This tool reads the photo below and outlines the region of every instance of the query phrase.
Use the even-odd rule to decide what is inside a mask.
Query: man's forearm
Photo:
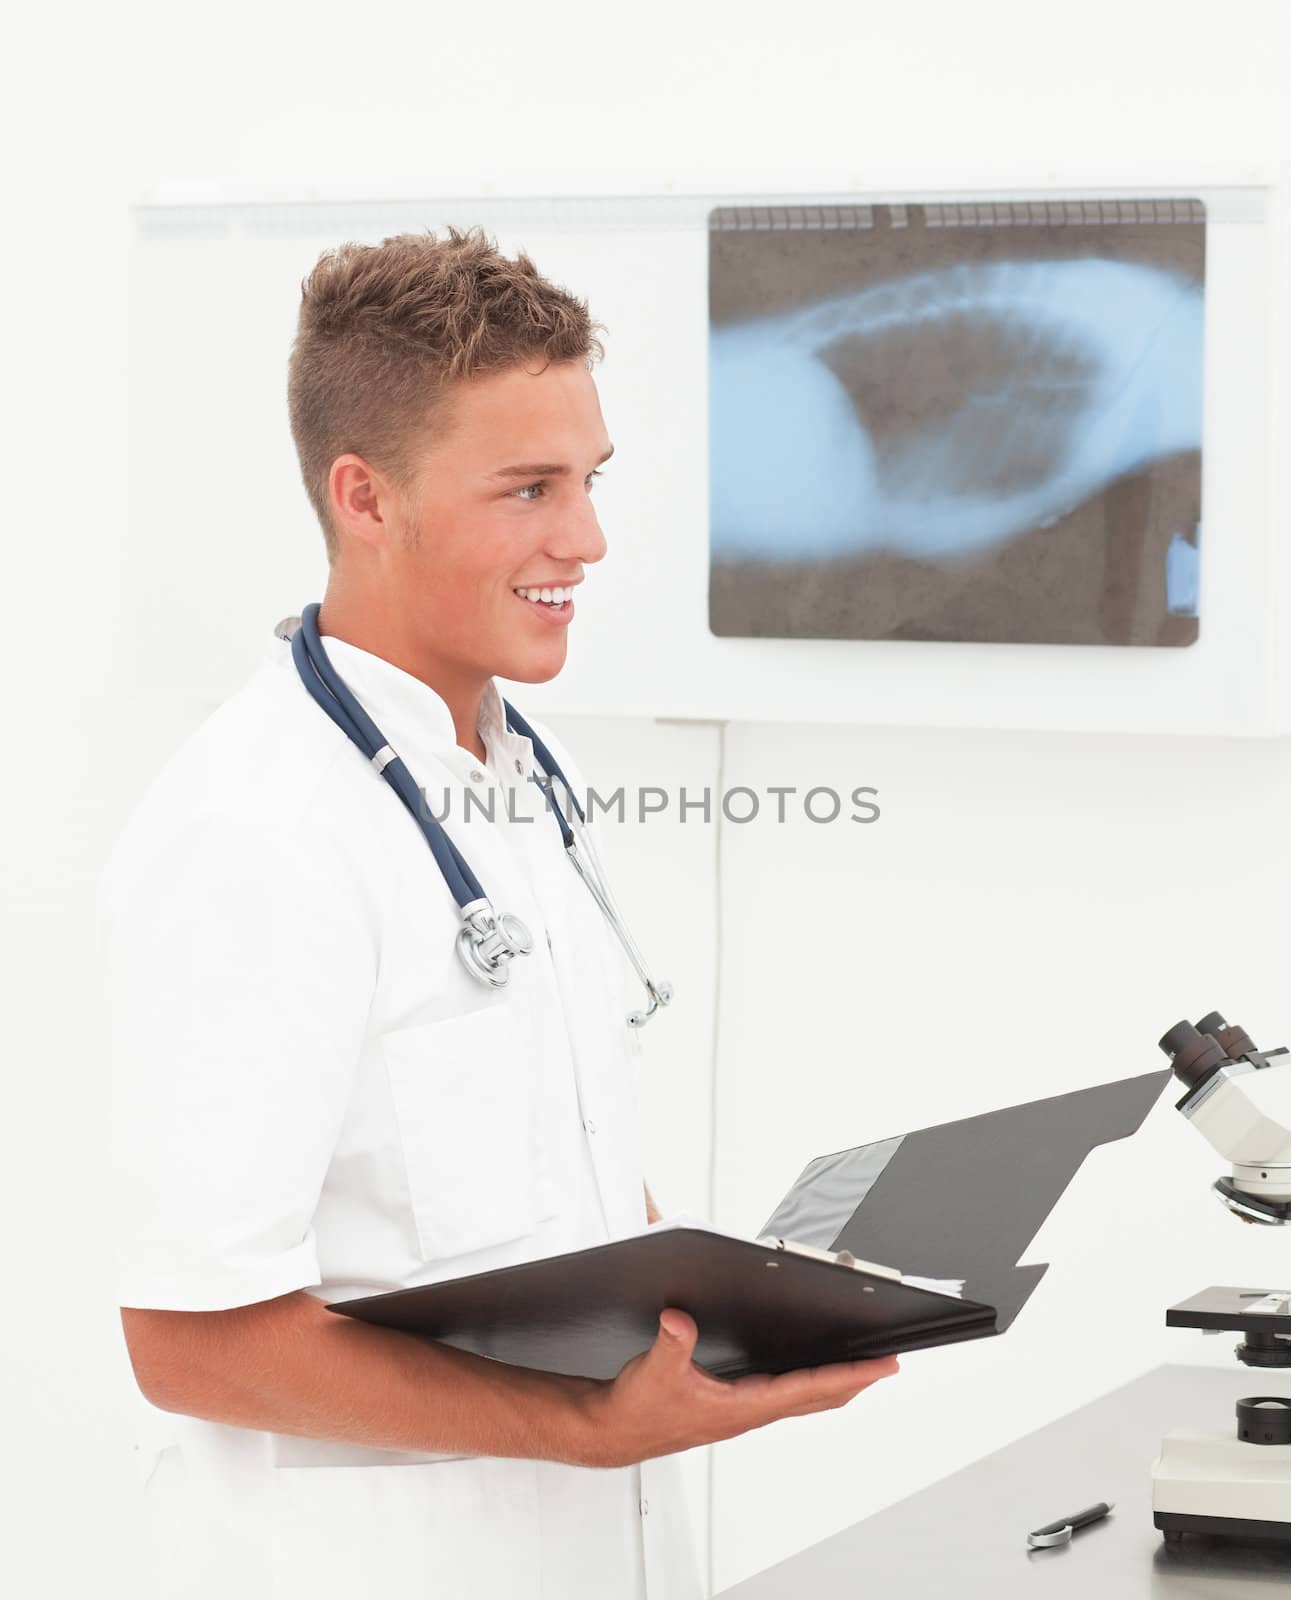
[[[302,1291],[268,1302],[224,1312],[199,1313],[125,1310],[122,1315],[136,1375],[146,1397],[161,1408],[240,1426],[383,1448],[539,1459],[586,1465],[591,1459],[591,1398],[605,1387],[591,1380],[562,1377],[496,1363],[412,1336],[329,1313],[317,1298]]]

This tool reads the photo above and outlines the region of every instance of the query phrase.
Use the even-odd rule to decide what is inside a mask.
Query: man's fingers
[[[655,1348],[666,1353],[680,1365],[688,1365],[692,1359],[698,1336],[696,1321],[685,1312],[675,1308],[667,1308],[659,1316],[659,1332]]]
[[[874,1360],[830,1364],[815,1368],[798,1369],[769,1378],[736,1379],[732,1387],[748,1386],[750,1399],[757,1388],[761,1390],[760,1398],[771,1415],[785,1415],[823,1409],[845,1403],[873,1383],[900,1370],[896,1358],[890,1356]]]
[[[693,1317],[673,1306],[660,1312],[655,1340],[648,1349],[628,1362],[609,1388],[605,1411],[617,1440],[606,1459],[640,1460],[732,1437],[786,1417],[802,1415],[843,1405],[871,1384],[898,1371],[896,1358],[829,1364],[776,1375],[758,1374],[735,1380],[716,1378],[693,1361],[699,1334]]]
[[[799,1375],[807,1404],[827,1407],[846,1403],[872,1384],[896,1373],[899,1367],[895,1357],[887,1357],[879,1360],[832,1365],[809,1370]]]
[[[875,1382],[897,1373],[899,1365],[894,1355],[873,1360],[827,1365],[805,1371],[799,1374],[810,1397],[825,1400],[834,1395],[841,1395],[850,1398]]]
[[[870,1381],[841,1391],[834,1391],[802,1403],[790,1415],[808,1415],[843,1407],[871,1386]]]

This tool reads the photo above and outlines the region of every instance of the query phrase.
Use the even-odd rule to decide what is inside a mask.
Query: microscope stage
[[[1227,1330],[1291,1337],[1291,1312],[1264,1309],[1280,1292],[1275,1290],[1222,1286],[1214,1286],[1169,1309],[1166,1314],[1166,1323],[1171,1326],[1197,1328],[1210,1331]]]

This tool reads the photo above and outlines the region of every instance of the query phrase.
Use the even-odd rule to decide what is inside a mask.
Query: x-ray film
[[[1188,646],[1198,638],[1205,222],[1201,201],[1183,199],[715,209],[710,218],[710,627],[718,636]]]

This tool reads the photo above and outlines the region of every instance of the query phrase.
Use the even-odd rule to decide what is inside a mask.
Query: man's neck
[[[401,630],[397,621],[384,609],[379,615],[330,582],[321,605],[318,621],[320,633],[334,637],[381,658],[420,680],[442,698],[452,717],[457,744],[483,762],[488,754],[478,729],[481,702],[488,679],[481,680],[477,673],[464,673],[440,659],[426,656]]]

